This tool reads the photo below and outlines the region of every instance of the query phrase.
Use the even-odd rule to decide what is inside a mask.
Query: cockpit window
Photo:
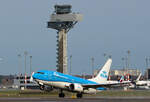
[[[44,72],[38,72],[36,73],[43,74],[44,74]]]

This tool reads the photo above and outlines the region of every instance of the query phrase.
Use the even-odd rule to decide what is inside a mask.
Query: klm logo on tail
[[[106,71],[102,71],[102,74],[101,72],[100,77],[104,78],[108,78],[107,73]]]
[[[89,79],[90,80],[100,84],[102,83],[106,83],[107,81],[108,76],[109,74],[110,68],[112,61],[112,59],[108,59],[104,66],[103,66],[95,78]]]

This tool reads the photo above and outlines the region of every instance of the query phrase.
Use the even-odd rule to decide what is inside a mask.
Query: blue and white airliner
[[[69,75],[68,75],[61,73],[55,71],[41,70],[35,73],[32,73],[30,81],[36,80],[35,81],[41,86],[39,87],[44,88],[45,85],[47,85],[57,89],[60,89],[59,97],[65,97],[65,93],[64,95],[63,90],[72,91],[70,92],[75,92],[78,94],[76,95],[78,98],[82,98],[82,94],[86,94],[95,93],[99,90],[104,89],[108,87],[110,87],[119,83],[107,83],[107,80],[110,68],[112,61],[112,59],[108,59],[104,66],[102,68],[99,72],[95,78],[89,79],[85,79]]]

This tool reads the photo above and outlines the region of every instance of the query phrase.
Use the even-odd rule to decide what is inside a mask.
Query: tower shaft
[[[58,33],[58,41],[57,39],[58,43],[57,41],[58,45],[58,49],[57,52],[58,50],[57,57],[57,63],[58,61],[57,66],[57,71],[65,74],[68,74],[67,67],[67,34],[65,29],[61,29],[63,30],[59,30]]]

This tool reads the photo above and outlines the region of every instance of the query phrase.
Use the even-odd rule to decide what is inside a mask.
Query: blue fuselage
[[[53,71],[41,70],[36,73],[33,73],[35,74],[31,76],[35,79],[46,81],[53,82],[61,82],[74,83],[78,83],[82,85],[83,84],[93,84],[94,85],[99,83],[97,83],[92,81],[77,77],[69,75],[68,75],[61,73]],[[96,88],[99,90],[103,90],[106,88]]]

